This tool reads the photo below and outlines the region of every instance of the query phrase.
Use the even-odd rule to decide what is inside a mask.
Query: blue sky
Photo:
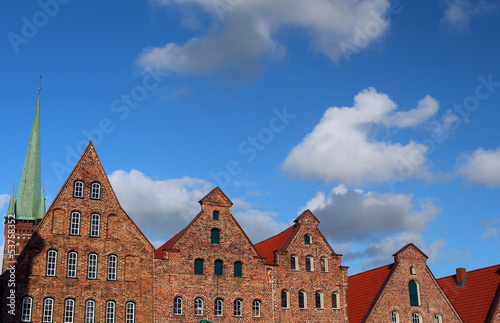
[[[4,2],[0,11],[3,39],[0,43],[2,103],[0,123],[4,155],[0,162],[0,214],[5,214],[13,184],[17,190],[37,99],[39,75],[43,76],[41,100],[42,181],[50,205],[88,141],[92,140],[124,209],[157,247],[184,227],[200,211],[197,201],[217,185],[234,201],[233,213],[254,243],[286,229],[304,208],[310,208],[321,222],[320,228],[352,274],[391,262],[393,253],[412,241],[429,256],[428,264],[437,277],[454,274],[456,267],[477,268],[498,264],[500,163],[498,128],[500,98],[499,13],[497,2],[480,0],[402,1],[205,0],[95,1],[44,0],[30,3]]]

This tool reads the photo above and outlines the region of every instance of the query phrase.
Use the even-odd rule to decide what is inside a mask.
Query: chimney
[[[467,273],[465,268],[457,268],[456,271],[456,276],[457,288],[463,287],[465,283],[465,278],[466,280]]]

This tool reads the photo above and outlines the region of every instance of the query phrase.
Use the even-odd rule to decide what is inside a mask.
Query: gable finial
[[[41,85],[42,77],[40,74],[40,81],[38,91],[39,89],[39,96],[42,88]]]

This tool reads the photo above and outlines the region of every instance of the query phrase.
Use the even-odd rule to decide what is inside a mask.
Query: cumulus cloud
[[[445,0],[444,3],[445,8],[442,22],[449,27],[451,31],[462,32],[468,30],[470,27],[471,19],[474,18],[494,13],[498,7],[497,3],[491,1],[477,0]]]
[[[397,105],[386,94],[377,92],[373,87],[359,92],[354,98],[354,107],[332,107],[326,110],[318,125],[296,146],[290,152],[282,164],[282,169],[290,174],[309,179],[321,179],[328,182],[337,182],[353,185],[358,185],[364,182],[381,183],[391,181],[395,176],[408,178],[413,177],[424,178],[428,176],[427,172],[428,162],[426,155],[428,147],[417,143],[412,140],[405,144],[379,140],[374,135],[375,130],[385,127],[407,128],[421,125],[435,115],[439,108],[438,102],[430,96],[425,97],[417,103],[417,107],[407,111],[397,111]]]
[[[499,218],[495,216],[490,219],[486,220],[482,220],[480,223],[481,226],[485,228],[485,232],[481,235],[482,240],[495,239],[498,237],[500,230],[499,231],[500,225],[500,218]]]
[[[192,38],[183,43],[168,43],[162,47],[150,47],[144,49],[138,60],[139,66],[160,66],[165,70],[182,74],[198,75],[218,74],[235,78],[252,76],[262,70],[262,60],[279,61],[286,57],[286,46],[278,39],[278,35],[282,35],[291,30],[295,33],[300,32],[306,35],[313,50],[326,55],[336,62],[346,53],[345,47],[353,47],[358,51],[384,35],[389,25],[386,15],[390,7],[389,0],[362,0],[358,1],[342,0],[333,1],[327,0],[277,0],[273,1],[261,0],[248,1],[244,0],[229,1],[213,0],[154,0],[158,5],[172,8],[178,6],[191,8],[196,7],[200,9],[200,16],[211,16],[212,22],[199,37]],[[194,19],[191,12],[188,21],[195,21],[198,29],[201,20]],[[363,42],[359,44],[355,40],[363,38]]]
[[[470,183],[493,188],[500,187],[500,148],[493,150],[484,150],[483,148],[479,148],[471,154],[462,154],[457,164],[457,173],[464,178]]]

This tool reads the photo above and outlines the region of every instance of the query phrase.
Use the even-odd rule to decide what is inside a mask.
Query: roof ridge
[[[370,269],[366,271],[361,272],[356,274],[354,274],[350,276],[348,276],[349,278],[359,275],[367,273],[373,271],[377,270],[394,265],[394,263],[390,263],[390,264],[383,265],[375,268]]]

